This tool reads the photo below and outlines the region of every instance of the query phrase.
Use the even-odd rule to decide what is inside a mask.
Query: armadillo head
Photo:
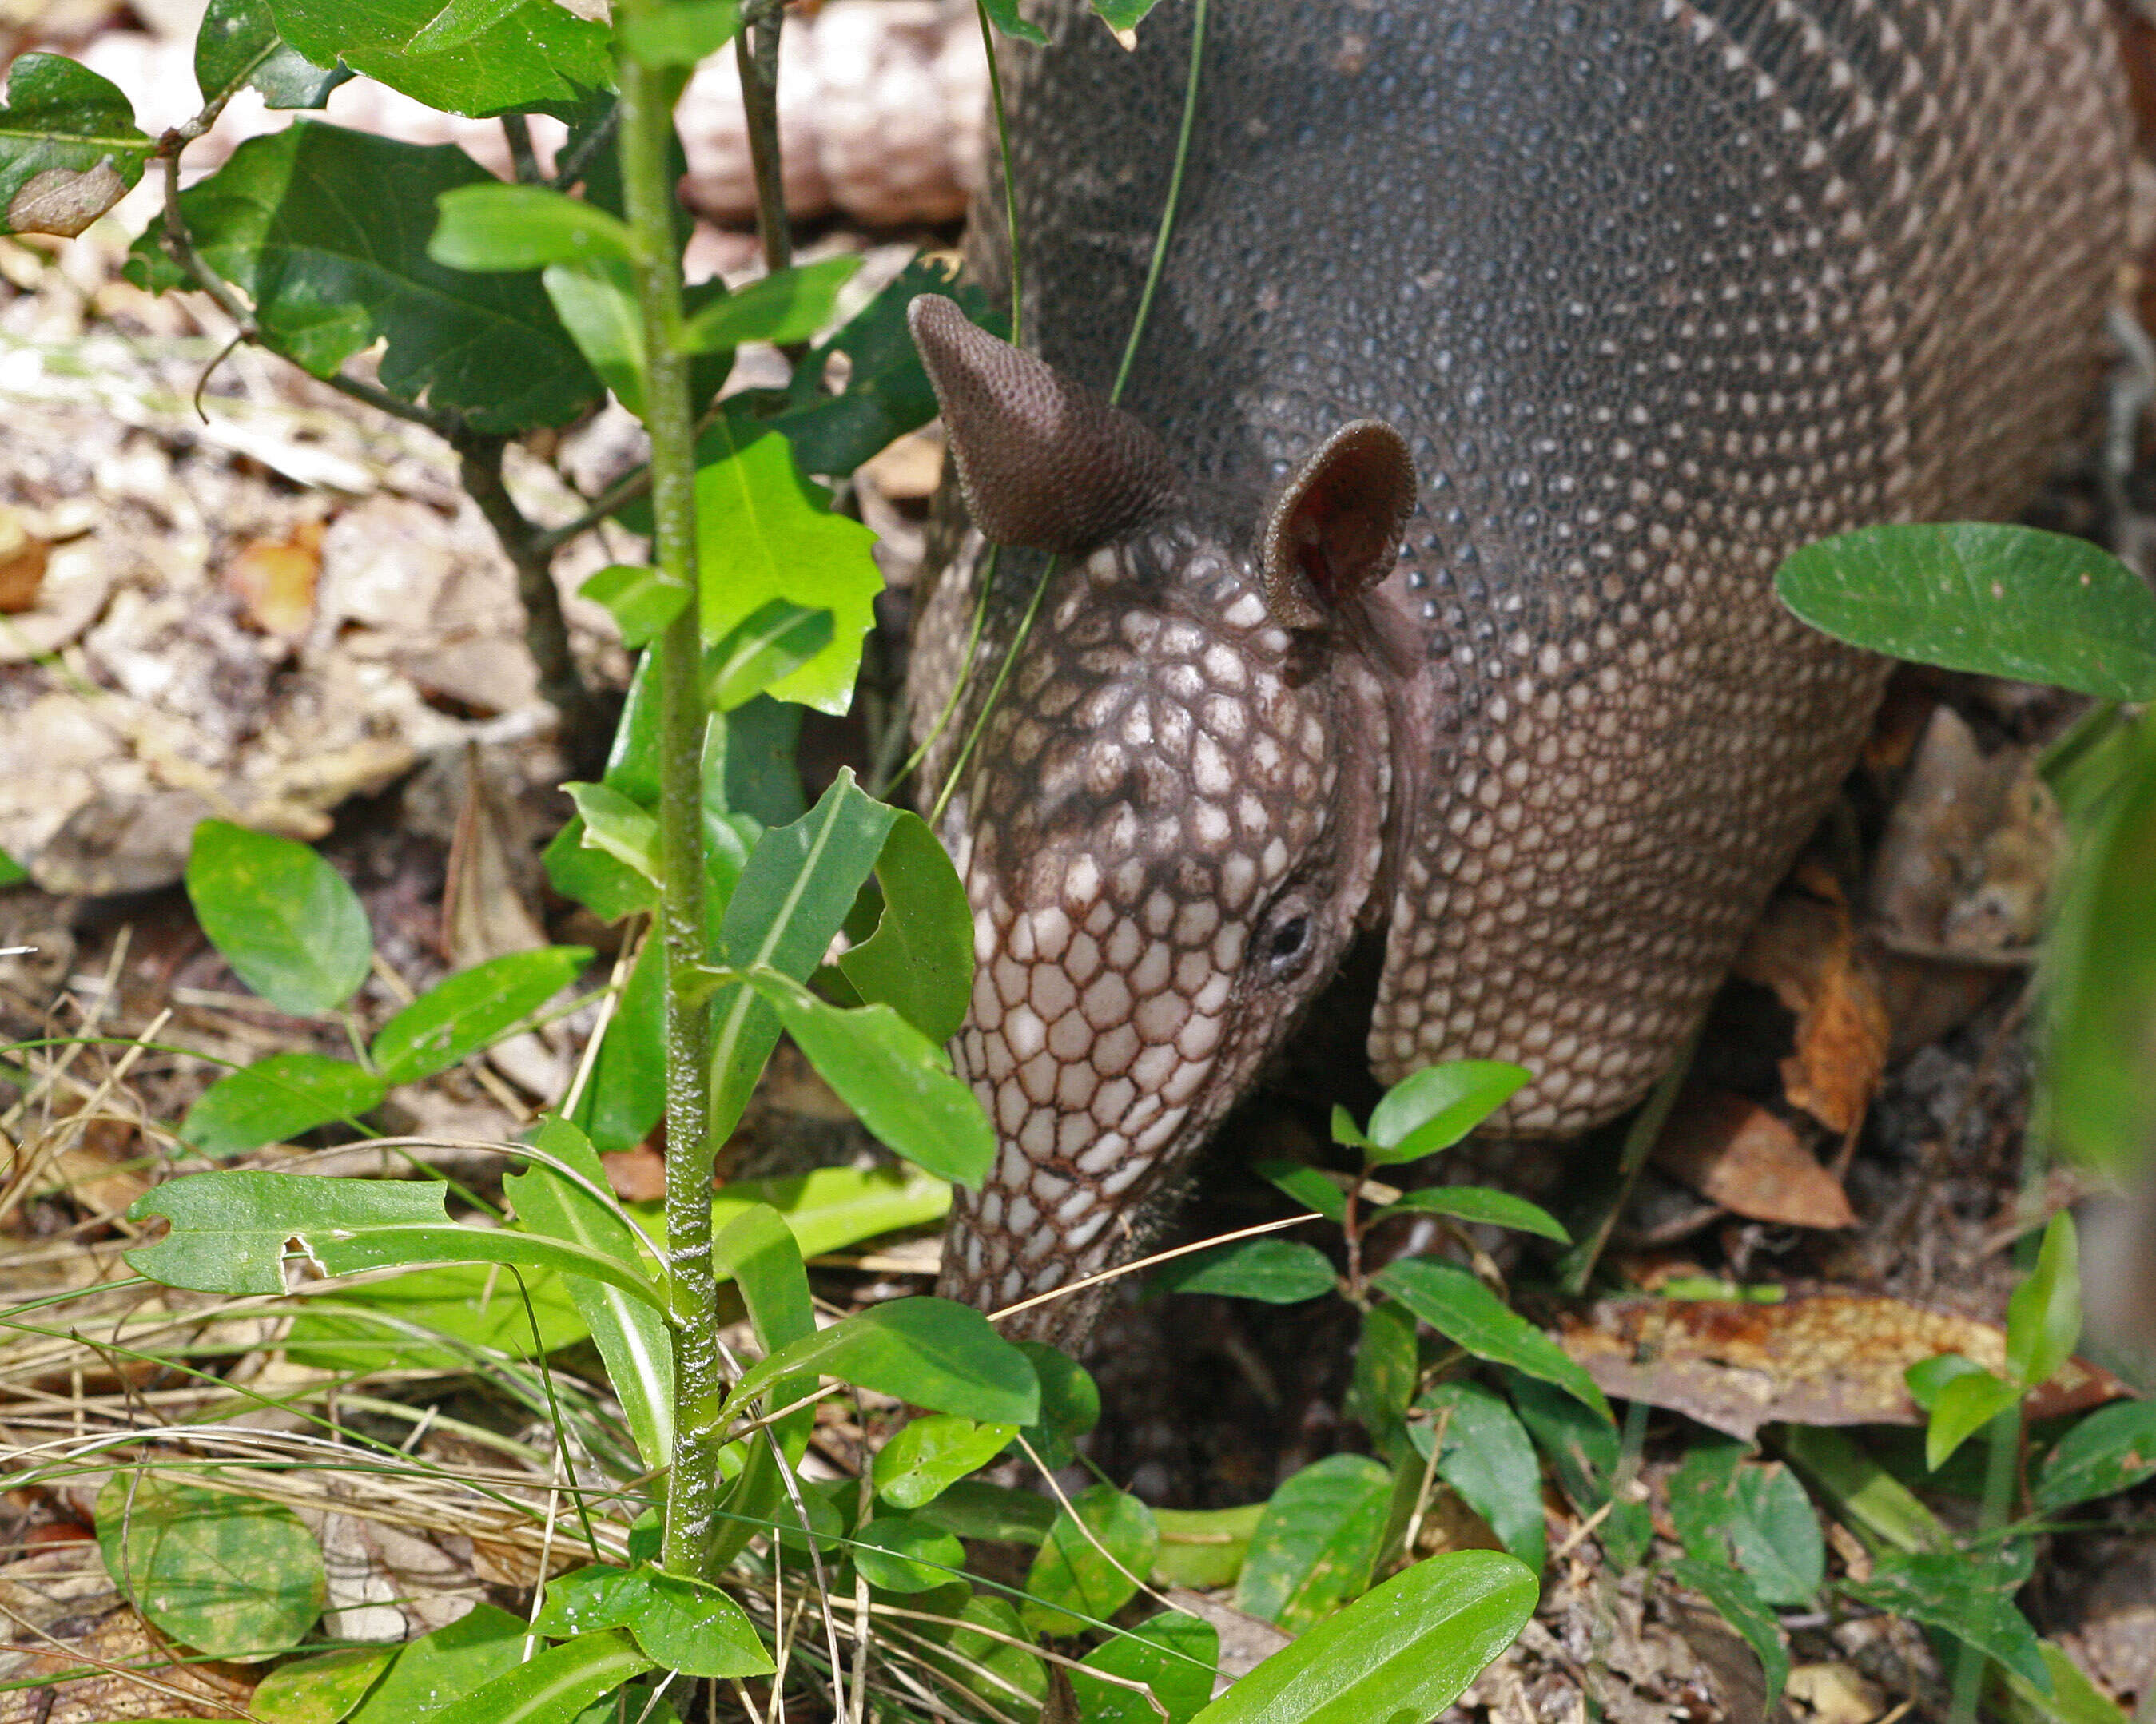
[[[916,300],[911,325],[937,392],[972,520],[987,540],[1055,556],[1044,602],[949,808],[943,836],[957,859],[974,916],[977,969],[971,1009],[953,1054],[997,1127],[999,1157],[979,1193],[958,1193],[941,1290],[992,1311],[1086,1276],[1137,1254],[1165,1211],[1177,1173],[1338,963],[1398,837],[1388,810],[1412,807],[1394,748],[1418,660],[1378,582],[1392,570],[1416,491],[1412,463],[1398,434],[1373,421],[1347,424],[1287,475],[1253,521],[1225,525],[1194,507],[1162,443],[1132,416],[970,324],[948,300]],[[1096,1301],[1082,1294],[1035,1306],[1004,1331],[1075,1344],[1090,1327]]]

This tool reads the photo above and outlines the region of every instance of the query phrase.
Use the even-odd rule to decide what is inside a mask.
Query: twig
[[[735,40],[737,64],[745,113],[756,195],[758,232],[767,269],[773,273],[790,266],[793,254],[792,236],[784,203],[783,173],[776,103],[779,46],[783,15],[778,6],[764,4],[747,7]]]

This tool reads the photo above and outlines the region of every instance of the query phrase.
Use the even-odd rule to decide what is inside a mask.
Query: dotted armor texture
[[[1635,1101],[1690,1028],[1861,740],[1886,667],[1810,633],[1773,599],[1772,570],[1800,543],[1876,521],[2007,515],[2023,504],[2089,398],[2125,225],[2126,121],[2101,0],[1221,0],[1213,8],[1183,205],[1122,404],[1161,435],[1193,499],[1183,518],[1062,564],[944,824],[975,905],[980,981],[956,1057],[997,1120],[1003,1157],[984,1193],[960,1201],[944,1290],[991,1307],[1108,1265],[1136,1250],[1179,1161],[1234,1101],[1343,949],[1358,921],[1388,924],[1386,963],[1368,1049],[1381,1078],[1462,1057],[1516,1060],[1537,1074],[1497,1123],[1523,1135],[1583,1129]],[[1106,389],[1122,355],[1167,188],[1188,60],[1188,0],[1163,0],[1128,54],[1075,4],[1042,13],[1055,45],[1006,55],[1027,341],[1067,376]],[[1421,484],[1398,569],[1380,590],[1426,655],[1410,695],[1353,652],[1274,628],[1248,554],[1269,490],[1344,421],[1383,418],[1407,437]],[[916,722],[933,718],[957,674],[982,562],[975,540],[937,582],[919,628]],[[929,762],[932,785],[952,760],[1043,565],[1003,551],[961,716]],[[976,270],[1007,295],[998,186],[977,211]],[[1086,1301],[1063,1301],[1030,1332],[1082,1335]]]

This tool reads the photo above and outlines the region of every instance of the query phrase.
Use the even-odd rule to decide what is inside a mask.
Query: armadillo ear
[[[1276,621],[1289,628],[1314,628],[1336,621],[1349,602],[1383,579],[1396,562],[1405,527],[1416,504],[1417,480],[1412,459],[1401,434],[1381,421],[1363,419],[1342,426],[1286,480],[1265,513],[1258,545],[1267,606]]]
[[[1179,477],[1162,443],[1148,428],[1091,389],[1064,377],[1045,362],[978,329],[947,297],[922,294],[909,305],[908,323],[941,408],[966,502],[974,523],[990,541],[1065,555],[1081,554],[1124,535],[1159,514],[1182,490]]]

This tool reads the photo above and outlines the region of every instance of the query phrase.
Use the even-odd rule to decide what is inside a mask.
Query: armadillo
[[[1507,1060],[1533,1075],[1491,1125],[1515,1136],[1571,1134],[1635,1104],[1674,1055],[1861,743],[1887,665],[1809,631],[1777,603],[1772,572],[1795,546],[1864,523],[2008,515],[2025,504],[2088,403],[2124,244],[2128,122],[2102,0],[1223,0],[1212,8],[1180,203],[1120,406],[1108,404],[1168,196],[1191,52],[1190,0],[1163,0],[1127,50],[1075,0],[1041,9],[1051,45],[1006,59],[1024,351],[926,297],[911,311],[972,522],[918,613],[912,700],[917,735],[962,691],[926,762],[932,792],[987,710],[942,820],[974,916],[978,974],[953,1058],[995,1123],[999,1155],[979,1192],[957,1197],[940,1290],[995,1310],[1129,1260],[1159,1227],[1183,1167],[1335,969],[1358,930],[1382,931],[1384,958],[1367,1050],[1385,1082],[1440,1060]],[[1006,1331],[1070,1344],[1089,1331],[1098,1290],[1040,1304]],[[973,266],[1009,303],[999,184],[978,201]],[[983,706],[1036,591],[1039,606],[992,707]]]

